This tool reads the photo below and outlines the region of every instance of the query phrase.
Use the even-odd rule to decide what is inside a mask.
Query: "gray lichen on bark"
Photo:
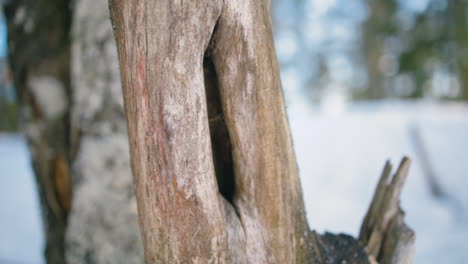
[[[73,165],[74,185],[74,198],[66,235],[66,255],[68,263],[81,263],[85,260],[92,263],[143,263],[143,252],[137,224],[137,213],[135,199],[133,193],[126,125],[124,113],[117,54],[110,21],[107,2],[103,0],[75,0],[72,34],[72,83],[73,94],[72,125],[76,142],[76,157]]]

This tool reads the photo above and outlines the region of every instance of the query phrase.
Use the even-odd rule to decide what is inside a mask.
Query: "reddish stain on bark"
[[[147,102],[144,103],[147,103],[148,89],[146,81],[146,57],[143,51],[139,51],[137,55],[137,59],[136,63],[137,69],[137,77],[138,89],[140,93],[139,95],[143,97],[141,98]]]

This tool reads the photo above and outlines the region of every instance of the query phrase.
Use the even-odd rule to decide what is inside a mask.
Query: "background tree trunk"
[[[70,78],[70,42],[68,33],[71,25],[69,4],[67,0],[20,0],[9,1],[5,7],[9,37],[8,41],[10,62],[13,74],[14,83],[19,97],[21,115],[31,154],[33,168],[36,176],[41,203],[45,234],[47,240],[45,254],[49,263],[63,263],[64,257],[64,232],[70,207],[71,197],[69,165],[71,158],[70,148],[71,144],[68,135],[70,128],[70,112],[67,106],[71,103]]]
[[[9,55],[16,87],[19,95],[24,129],[27,137],[40,197],[47,242],[46,257],[48,263],[143,263],[143,254],[137,226],[136,207],[132,190],[127,139],[116,50],[109,17],[107,0],[81,0],[72,2],[65,0],[10,0],[5,7],[9,36]]]
[[[395,31],[396,26],[392,19],[394,17],[397,10],[397,4],[395,0],[365,0],[369,11],[369,15],[362,27],[362,51],[364,56],[367,73],[367,81],[365,93],[369,99],[382,99],[387,97],[392,94],[388,89],[386,83],[388,80],[382,67],[382,60],[385,50],[383,49],[386,39],[390,35]]]
[[[109,263],[138,264],[144,262],[142,246],[137,223],[137,213],[130,167],[129,151],[117,53],[109,16],[108,2],[104,0],[79,0],[74,2],[71,36],[72,40],[71,83],[73,104],[71,108],[72,124],[72,137],[76,145],[72,174],[74,178],[73,186],[74,196],[66,233],[66,256],[68,263]]]

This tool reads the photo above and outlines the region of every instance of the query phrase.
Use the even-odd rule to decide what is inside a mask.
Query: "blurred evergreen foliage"
[[[16,104],[12,102],[5,100],[5,98],[0,97],[0,132],[5,131],[10,132],[17,131],[18,129],[18,109]]]
[[[468,17],[467,0],[428,0],[426,7],[420,12],[411,12],[404,8],[405,2],[394,0],[365,0],[368,8],[368,15],[366,20],[362,25],[362,48],[368,80],[365,88],[354,93],[354,97],[358,99],[378,99],[390,97],[411,98],[429,97],[439,99],[459,99],[468,100]]]

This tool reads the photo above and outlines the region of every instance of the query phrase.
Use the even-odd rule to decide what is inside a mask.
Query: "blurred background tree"
[[[412,1],[390,0],[345,0],[309,1],[277,1],[274,11],[278,52],[282,67],[282,75],[285,88],[290,91],[289,99],[306,96],[314,102],[323,102],[329,99],[346,101],[355,100],[369,100],[393,98],[414,99],[467,100],[468,57],[467,40],[467,0],[424,0]]]
[[[7,30],[5,22],[5,18],[3,14],[3,6],[0,5],[0,12],[1,10],[0,19],[0,114],[0,131],[15,131],[17,128],[17,116],[16,95],[15,90],[13,84],[12,78],[7,59]]]
[[[20,111],[21,127],[26,137],[39,194],[46,241],[45,256],[47,263],[143,263],[143,256],[137,223],[136,203],[133,196],[130,169],[128,144],[117,56],[109,15],[107,0],[80,0],[76,1],[62,0],[17,0],[6,2],[4,8],[8,33],[8,54],[18,98],[18,107]]]
[[[21,113],[22,126],[27,138],[40,199],[46,240],[45,256],[52,263],[58,263],[64,259],[64,231],[70,206],[71,191],[70,187],[70,138],[68,134],[70,130],[70,99],[71,95],[70,84],[70,44],[69,32],[71,24],[71,16],[68,1],[56,0],[33,1],[21,0],[19,1],[7,1],[4,8],[8,33],[8,58],[12,73],[14,85],[16,89],[18,108]]]
[[[389,97],[413,98],[460,99],[464,100],[468,99],[466,90],[468,73],[467,68],[467,36],[466,1],[462,0],[447,1],[443,0],[433,0],[427,1],[421,10],[411,10],[407,3],[391,0],[368,0],[369,15],[362,28],[363,53],[365,57],[368,80],[366,89],[357,96],[364,99],[381,99]]]

